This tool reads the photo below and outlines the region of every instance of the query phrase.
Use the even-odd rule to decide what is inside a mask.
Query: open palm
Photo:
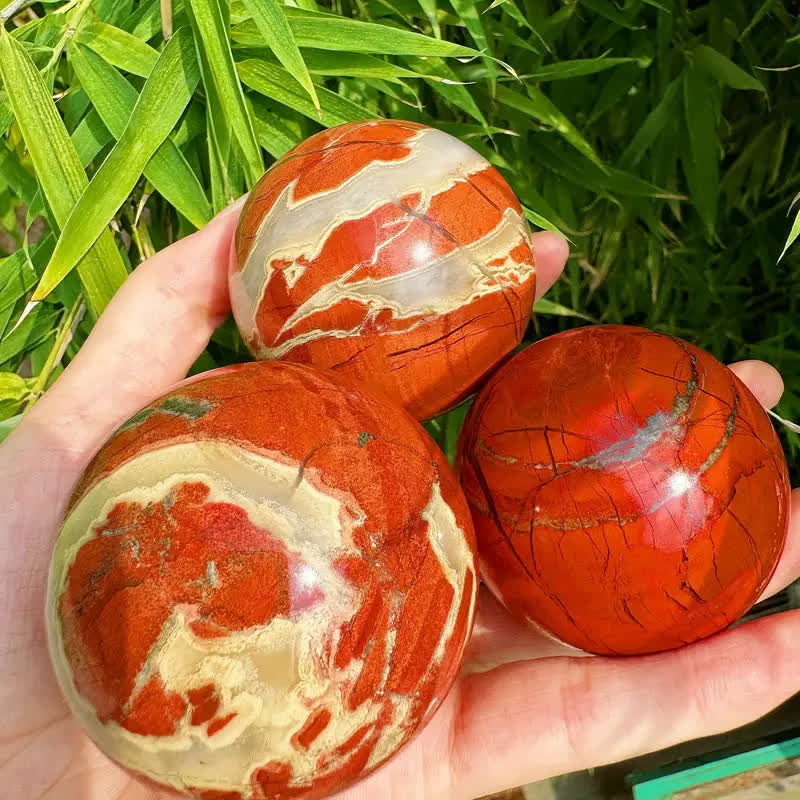
[[[126,418],[183,377],[228,312],[226,264],[239,204],[218,215],[204,230],[168,248],[137,269],[113,301],[72,364],[0,448],[0,785],[10,800],[149,800],[168,796],[135,781],[100,754],[73,721],[51,672],[44,631],[44,595],[51,548],[73,485],[99,445]],[[577,658],[516,624],[485,591],[481,595],[468,666],[427,728],[397,756],[363,782],[339,795],[340,800],[381,797],[390,800],[471,798],[539,778],[613,761],[738,726],[767,712],[800,688],[800,612],[789,612],[742,625],[679,651],[627,659]],[[566,262],[564,240],[547,233],[534,237],[540,294],[552,284]],[[777,402],[783,386],[775,370],[759,362],[743,362],[733,367],[766,407]],[[800,574],[800,517],[793,511],[786,550],[765,595],[773,594]]]

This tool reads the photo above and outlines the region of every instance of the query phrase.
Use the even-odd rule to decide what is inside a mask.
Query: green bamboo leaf
[[[530,20],[519,8],[513,0],[504,0],[501,6],[502,12],[507,15],[516,22],[529,30],[536,38],[545,50],[552,52],[546,41],[538,30],[532,25]],[[532,48],[537,52],[539,52],[539,48]]]
[[[460,57],[468,58],[480,56],[480,52],[468,47],[427,36],[419,33],[375,23],[361,21],[287,6],[285,12],[298,46],[311,48],[349,52],[375,53],[386,55],[406,55]],[[262,42],[254,22],[250,20],[233,27],[232,38],[239,43],[257,46]]]
[[[280,62],[295,78],[308,93],[315,107],[319,110],[319,100],[308,69],[301,54],[281,5],[275,0],[244,0],[244,4],[252,16],[255,23],[264,40]]]
[[[88,182],[78,155],[54,104],[49,89],[19,42],[0,29],[0,72],[6,87],[10,87],[9,98],[41,186],[58,225],[63,228],[75,204]],[[88,303],[95,313],[100,313],[125,279],[127,273],[110,231],[105,231],[78,266],[78,271],[85,290]]]
[[[690,191],[690,197],[704,223],[708,237],[713,237],[719,193],[719,142],[717,130],[717,88],[710,76],[694,68],[687,68],[684,72],[683,79],[685,118],[688,138],[682,163]]]
[[[585,320],[592,323],[597,323],[596,319],[586,314],[545,298],[541,298],[534,303],[532,311],[533,314],[542,314],[556,316],[578,318]]]
[[[90,103],[88,97],[81,87],[72,86],[70,90],[58,101],[58,105],[61,115],[68,130],[72,133],[89,110]]]
[[[430,22],[434,35],[437,39],[441,37],[441,33],[436,0],[417,0],[420,7]]]
[[[654,107],[629,143],[619,160],[619,168],[630,170],[639,163],[644,154],[662,133],[667,123],[674,115],[680,111],[680,95],[682,83],[680,78],[676,78],[668,86],[660,102]]]
[[[37,189],[37,183],[35,179],[21,164],[15,152],[8,147],[5,141],[0,140],[0,173],[7,184],[18,198],[29,205]]]
[[[241,193],[239,189],[241,168],[239,154],[233,142],[233,134],[227,118],[212,75],[212,70],[200,37],[194,17],[189,17],[193,27],[196,51],[206,98],[206,139],[212,206],[215,213],[219,212]],[[224,22],[226,29],[229,22],[225,16]]]
[[[746,72],[716,50],[706,45],[701,45],[693,51],[693,63],[695,68],[702,71],[714,78],[719,82],[732,88],[744,90],[753,90],[766,92],[766,88],[753,76]]]
[[[86,167],[90,164],[106,145],[113,142],[114,138],[104,124],[96,110],[92,109],[81,122],[73,133],[71,139],[82,165]]]
[[[107,128],[116,139],[121,137],[136,105],[139,96],[136,90],[119,72],[96,53],[77,43],[73,43],[68,50],[70,62],[88,95]],[[144,168],[144,174],[159,193],[197,228],[203,227],[212,217],[212,209],[198,178],[176,145],[168,137],[160,146]]]
[[[0,343],[0,365],[6,364],[9,360],[23,353],[28,352],[53,334],[60,312],[47,305],[37,305],[32,310]]]
[[[154,66],[159,54],[156,50],[137,37],[121,29],[104,23],[98,22],[80,29],[73,40],[90,48],[107,62],[127,72],[146,78]]]
[[[320,118],[305,91],[300,85],[287,71],[277,65],[250,59],[240,62],[237,66],[242,81],[250,88],[297,111],[302,114],[329,127],[353,121],[375,118],[375,114],[364,108],[326,89],[320,87],[318,91],[321,109]]]
[[[800,235],[800,208],[798,208],[792,227],[786,241],[784,248],[779,257],[778,261],[780,261],[786,253],[790,247]],[[800,199],[800,193],[795,198],[793,205]]]
[[[148,162],[175,126],[192,95],[200,77],[191,34],[188,28],[181,28],[168,42],[151,73],[116,144],[80,198],[66,223],[33,299],[41,299],[59,283],[103,231],[132,190]]]
[[[209,72],[226,118],[243,154],[248,183],[251,187],[262,177],[264,166],[260,149],[256,140],[253,123],[235,67],[227,28],[220,5],[220,0],[188,0],[187,9],[191,12],[193,23],[209,65]]]
[[[526,218],[534,225],[539,228],[553,232],[563,236],[564,235],[560,229],[553,223],[540,214],[527,207],[523,206],[523,211]]]
[[[772,9],[772,7],[777,4],[778,0],[764,0],[761,6],[755,14],[753,14],[746,28],[742,32],[739,37],[739,41],[743,40],[759,23]]]
[[[478,49],[488,56],[484,58],[484,62],[492,94],[494,94],[496,83],[496,69],[493,59],[493,49],[491,41],[487,36],[481,16],[478,11],[475,0],[451,0],[451,4],[470,34]]]
[[[602,165],[600,158],[576,128],[548,97],[535,87],[528,86],[528,97],[509,87],[498,86],[496,96],[498,101],[502,104],[508,106],[552,127],[570,144],[596,164]]]
[[[38,276],[31,261],[31,257],[37,263],[41,261],[42,256],[47,257],[55,244],[55,238],[52,234],[48,234],[34,246],[29,254],[23,249],[18,250],[10,256],[0,261],[0,313],[12,306],[30,290],[37,282]]]
[[[631,92],[637,92],[637,85],[642,79],[642,70],[638,65],[630,64],[613,71],[611,75],[603,81],[590,115],[587,121],[587,126],[593,126],[598,119],[614,109],[629,96]]]
[[[486,118],[467,87],[460,84],[459,77],[446,61],[438,57],[419,58],[415,57],[407,57],[406,61],[412,69],[431,78],[430,84],[434,90],[448,101],[478,121],[487,129],[488,125]]]
[[[306,64],[311,74],[368,78],[375,78],[392,81],[402,78],[424,78],[425,74],[401,66],[371,55],[359,53],[310,50],[306,55]]]
[[[602,168],[595,163],[582,158],[572,150],[566,152],[548,137],[541,137],[536,141],[541,161],[549,170],[582,188],[608,196],[621,195],[670,199],[686,199],[644,180],[635,174],[607,166]]]
[[[206,131],[205,109],[202,103],[196,100],[190,104],[179,125],[175,132],[171,138],[175,145],[180,148],[191,142]]]
[[[7,131],[14,119],[13,111],[8,103],[0,101],[0,136],[5,135]]]
[[[620,26],[630,29],[636,28],[628,14],[624,13],[610,0],[580,0],[580,5],[584,6]]]
[[[544,65],[532,72],[527,72],[520,77],[525,80],[542,81],[550,81],[568,79],[597,73],[620,65],[638,61],[637,59],[628,57],[614,58],[601,57],[603,58],[566,60]]]
[[[151,39],[162,31],[161,12],[161,0],[144,0],[132,14],[120,23],[120,27],[140,39],[147,41]],[[173,23],[180,22],[182,25],[185,19],[183,0],[172,0],[171,4],[172,8]]]
[[[265,99],[254,95],[251,99],[253,109],[256,133],[260,145],[275,158],[279,158],[301,141],[301,137],[297,135],[275,114],[268,110]]]
[[[22,404],[26,401],[35,382],[35,378],[25,379],[13,372],[0,372],[0,420],[5,420],[18,412]]]

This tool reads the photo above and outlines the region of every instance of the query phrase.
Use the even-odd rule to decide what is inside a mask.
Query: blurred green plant
[[[574,247],[565,275],[535,309],[530,338],[589,321],[640,324],[687,338],[726,360],[763,357],[782,369],[787,385],[779,413],[800,420],[800,333],[798,299],[800,212],[791,206],[800,191],[800,76],[800,7],[797,0],[452,0],[176,0],[71,0],[64,2],[17,0],[4,11],[0,43],[0,246],[11,254],[0,262],[0,439],[73,356],[125,274],[150,254],[194,230],[255,182],[265,166],[322,126],[379,116],[420,120],[465,139],[501,170],[520,196],[533,225],[565,231]],[[246,359],[246,352],[230,320],[218,330],[194,370]],[[464,408],[428,425],[451,457]]]

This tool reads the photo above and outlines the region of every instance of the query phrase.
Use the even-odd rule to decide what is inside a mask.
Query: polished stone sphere
[[[185,381],[126,421],[94,457],[73,494],[52,557],[47,603],[48,638],[55,671],[68,704],[90,737],[112,759],[145,779],[188,796],[229,800],[320,797],[339,789],[378,766],[420,730],[444,698],[457,675],[471,628],[477,584],[473,532],[468,508],[453,472],[431,439],[408,414],[343,378],[298,365],[275,362],[226,367]]]
[[[518,200],[501,175],[474,149],[442,131],[411,122],[377,120],[343,125],[315,134],[282,157],[253,189],[241,214],[230,269],[232,311],[246,344],[257,359],[284,359],[350,375],[378,389],[421,420],[433,416],[470,394],[487,373],[521,341],[534,299],[535,271],[528,228]]]
[[[789,491],[786,464],[777,436],[764,409],[734,373],[703,350],[676,338],[635,327],[596,325],[562,333],[537,342],[506,363],[481,390],[462,430],[459,458],[462,480],[476,527],[482,578],[514,616],[581,650],[604,654],[639,654],[679,647],[727,627],[748,610],[764,590],[780,556],[786,534]]]

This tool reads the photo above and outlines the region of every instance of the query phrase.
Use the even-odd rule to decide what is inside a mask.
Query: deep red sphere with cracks
[[[231,301],[237,324],[252,353],[259,359],[284,359],[350,375],[385,393],[419,419],[430,418],[468,395],[488,372],[521,341],[534,298],[535,270],[528,228],[518,200],[501,175],[474,149],[442,131],[411,122],[378,120],[343,125],[314,135],[284,155],[254,187],[240,217],[230,271]]]
[[[48,636],[56,674],[69,705],[89,735],[109,757],[148,780],[203,800],[256,800],[323,797],[377,767],[422,728],[448,692],[458,672],[472,625],[476,588],[475,543],[468,507],[453,472],[431,439],[411,416],[346,379],[303,366],[274,362],[225,367],[184,382],[125,422],[94,458],[74,493],[55,547],[48,588]]]
[[[502,367],[480,392],[462,430],[459,457],[462,481],[475,523],[482,577],[512,614],[573,647],[600,654],[641,654],[679,647],[723,629],[747,611],[766,586],[779,558],[786,535],[789,487],[784,455],[767,414],[740,380],[713,356],[679,339],[634,327],[597,325],[559,334],[535,343]]]

